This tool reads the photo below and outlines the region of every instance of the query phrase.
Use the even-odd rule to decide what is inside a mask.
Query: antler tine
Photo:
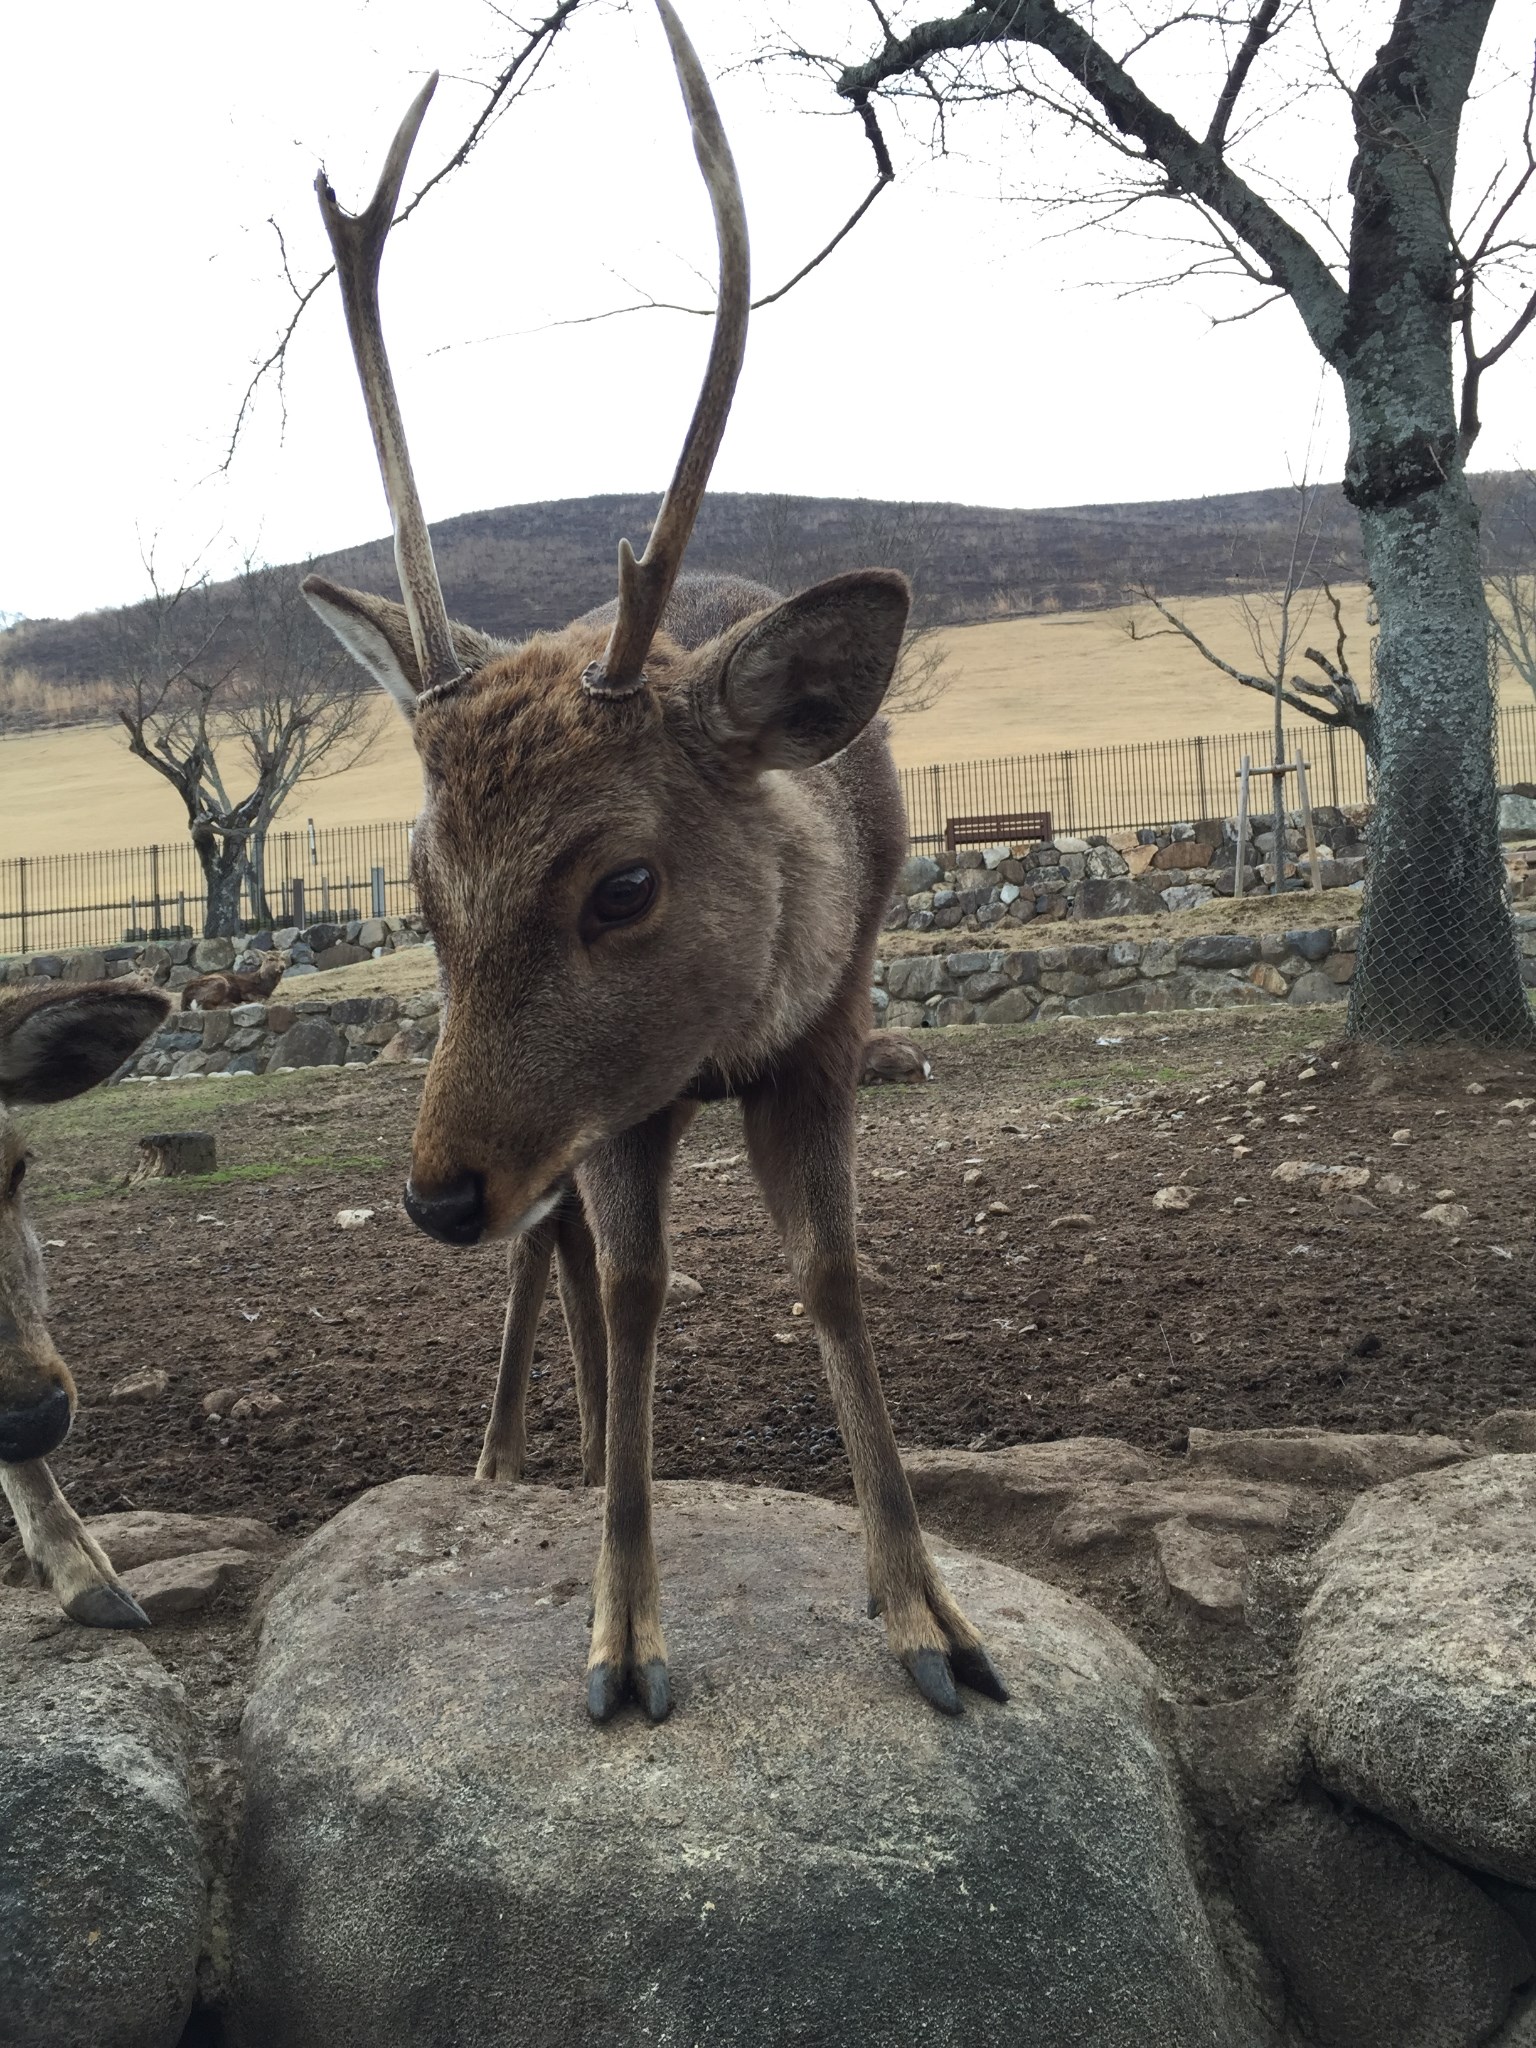
[[[715,327],[703,384],[680,457],[642,557],[637,561],[627,539],[620,542],[618,614],[603,658],[584,673],[583,686],[594,696],[628,696],[643,686],[645,660],[678,573],[728,417],[745,350],[750,304],[750,267],[745,209],[733,160],[708,81],[694,49],[669,0],[656,0],[692,125],[695,154],[709,192],[715,219],[720,266]]]
[[[455,650],[427,526],[415,484],[396,392],[384,344],[378,302],[378,272],[411,151],[439,77],[435,71],[409,108],[395,136],[370,205],[358,216],[343,212],[323,169],[315,180],[322,218],[333,250],[349,334],[393,524],[397,570],[413,638],[423,691],[447,687],[466,674]]]

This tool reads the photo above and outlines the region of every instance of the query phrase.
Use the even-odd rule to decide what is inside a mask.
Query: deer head
[[[807,840],[827,829],[782,773],[819,764],[849,744],[877,711],[896,662],[910,597],[903,577],[883,570],[839,577],[740,621],[705,645],[684,650],[662,623],[728,414],[745,346],[750,294],[746,220],[731,155],[703,69],[668,0],[658,0],[714,213],[720,261],[718,310],[703,387],[674,475],[641,558],[621,542],[615,607],[511,648],[448,620],[412,473],[378,318],[377,266],[434,78],[405,116],[367,211],[344,215],[322,173],[318,186],[395,533],[403,605],[310,576],[302,587],[317,612],[412,720],[426,796],[412,851],[416,886],[437,943],[447,1005],[415,1135],[406,1207],[420,1226],[454,1243],[526,1229],[550,1209],[568,1173],[592,1145],[675,1099],[710,1062],[725,1073],[751,1058],[764,1015],[786,1016],[810,999],[782,969]],[[803,985],[825,992],[828,963],[849,938],[835,915],[800,945]]]
[[[0,998],[0,1463],[19,1463],[48,1455],[68,1434],[76,1403],[75,1385],[46,1328],[47,1299],[40,1251],[24,1208],[23,1187],[28,1155],[23,1134],[11,1110],[18,1104],[57,1102],[81,1093],[112,1074],[169,1013],[170,999],[157,990],[118,983],[55,987]]]

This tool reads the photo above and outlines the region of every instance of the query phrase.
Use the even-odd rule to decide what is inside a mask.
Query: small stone
[[[1299,1072],[1297,1077],[1298,1081],[1303,1082],[1316,1078],[1317,1074],[1317,1068],[1309,1066]]]
[[[1390,1141],[1393,1145],[1401,1147],[1406,1146],[1412,1141],[1412,1130],[1406,1126],[1392,1131]]]
[[[229,1414],[237,1402],[243,1398],[247,1390],[239,1387],[223,1387],[204,1396],[200,1404],[201,1413],[211,1418],[221,1418]]]
[[[338,1227],[345,1230],[360,1228],[373,1218],[376,1212],[371,1208],[346,1208],[337,1212],[335,1220]]]
[[[254,1391],[240,1396],[228,1410],[230,1419],[239,1421],[264,1418],[283,1410],[287,1404],[279,1393],[268,1391]]]
[[[673,1304],[700,1299],[704,1292],[702,1285],[695,1277],[674,1268],[669,1277],[667,1291],[667,1300]]]
[[[1267,1082],[1262,1078],[1250,1083],[1245,1092],[1248,1097],[1256,1097],[1261,1096],[1266,1092]]]
[[[1465,1085],[1465,1092],[1470,1095],[1481,1096],[1487,1092],[1485,1084],[1472,1080]]]
[[[1400,1198],[1409,1192],[1410,1185],[1402,1175],[1390,1173],[1379,1177],[1376,1183],[1377,1194],[1391,1198]]]
[[[1151,1198],[1154,1207],[1163,1211],[1188,1211],[1195,1198],[1195,1191],[1187,1186],[1179,1184],[1169,1184],[1158,1189]]]
[[[154,1623],[201,1609],[228,1585],[236,1570],[253,1562],[250,1552],[230,1548],[194,1553],[144,1564],[122,1573],[121,1581]]]
[[[1000,1199],[995,1199],[988,1204],[986,1213],[996,1216],[1006,1216],[1012,1213],[1008,1204]]]
[[[984,1177],[982,1169],[973,1167],[966,1170],[962,1177],[962,1184],[966,1187],[973,1187],[980,1183]]]
[[[169,1374],[163,1368],[150,1368],[127,1376],[115,1383],[108,1391],[108,1399],[115,1401],[148,1401],[164,1395],[170,1386]]]
[[[792,1304],[791,1313],[794,1317],[802,1317],[805,1313],[804,1304],[800,1300]]]
[[[1436,1202],[1420,1214],[1420,1220],[1433,1222],[1452,1229],[1460,1229],[1470,1221],[1470,1212],[1466,1205],[1452,1202]]]
[[[1536,1098],[1514,1098],[1502,1105],[1503,1112],[1507,1114],[1525,1114],[1536,1107]]]
[[[797,1341],[793,1332],[781,1331],[773,1333],[773,1341],[782,1346],[791,1346]]]
[[[1226,1624],[1243,1620],[1246,1604],[1244,1577],[1245,1547],[1236,1532],[1217,1533],[1197,1529],[1189,1520],[1177,1516],[1157,1525],[1153,1533],[1154,1547],[1166,1591],[1175,1605],[1200,1618]]]
[[[1046,1227],[1051,1230],[1084,1230],[1094,1227],[1094,1218],[1086,1212],[1068,1212],[1051,1219]]]

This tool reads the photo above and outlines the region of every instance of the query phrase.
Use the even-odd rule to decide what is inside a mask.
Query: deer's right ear
[[[395,701],[407,718],[413,718],[422,685],[407,613],[401,603],[340,586],[317,574],[306,576],[300,586],[309,604],[349,653]],[[472,629],[455,623],[451,628],[456,652],[466,670],[481,668],[497,649],[495,643]]]
[[[76,1096],[112,1075],[169,1014],[170,1000],[164,993],[151,987],[107,983],[57,987],[18,996],[0,1005],[0,1103],[52,1103]]]

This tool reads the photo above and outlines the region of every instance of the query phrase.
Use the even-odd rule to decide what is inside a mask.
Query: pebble
[[[1391,1134],[1390,1142],[1395,1146],[1406,1146],[1412,1141],[1412,1132],[1410,1128],[1404,1127],[1394,1130]]]
[[[1187,1186],[1179,1184],[1171,1184],[1159,1188],[1151,1197],[1154,1208],[1164,1211],[1188,1211],[1195,1198],[1194,1190]]]
[[[246,1392],[245,1388],[233,1387],[223,1387],[204,1396],[200,1404],[201,1412],[209,1418],[221,1418],[229,1413]]]
[[[1420,1220],[1433,1222],[1448,1228],[1459,1229],[1470,1220],[1470,1211],[1465,1205],[1452,1202],[1438,1202],[1421,1213]]]
[[[1069,1212],[1051,1219],[1047,1226],[1050,1230],[1076,1230],[1089,1229],[1094,1226],[1094,1218],[1086,1212]]]
[[[345,1230],[359,1228],[372,1219],[376,1212],[371,1208],[346,1208],[337,1212],[335,1220],[338,1227]]]
[[[1471,1095],[1480,1096],[1487,1092],[1486,1085],[1479,1082],[1473,1081],[1466,1084],[1465,1092]]]
[[[114,1384],[108,1391],[108,1399],[115,1401],[149,1401],[167,1393],[170,1382],[168,1373],[162,1368],[151,1368],[125,1377]]]
[[[673,1270],[669,1276],[667,1291],[667,1300],[672,1303],[694,1300],[702,1297],[704,1290],[701,1283],[692,1276],[679,1270]]]
[[[978,1167],[971,1167],[964,1172],[962,1184],[966,1187],[972,1187],[981,1182],[984,1177],[982,1170]]]
[[[258,1391],[242,1395],[228,1411],[231,1420],[261,1419],[283,1410],[286,1405],[284,1398],[278,1393]]]
[[[1267,1082],[1263,1079],[1259,1079],[1250,1084],[1246,1089],[1245,1094],[1250,1097],[1257,1097],[1263,1095],[1267,1088]]]

